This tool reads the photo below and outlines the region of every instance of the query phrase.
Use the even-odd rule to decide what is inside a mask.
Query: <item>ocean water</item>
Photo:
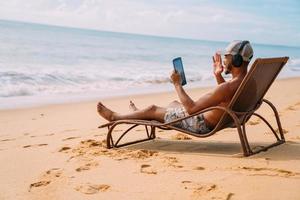
[[[226,47],[227,42],[208,41],[149,36],[79,29],[0,20],[0,109],[7,109],[53,103],[98,99],[115,96],[173,90],[169,77],[173,69],[172,59],[176,57],[182,57],[188,83],[186,88],[201,87],[215,84],[212,69],[211,57],[215,51]],[[253,58],[263,57],[289,56],[290,60],[278,78],[300,76],[300,47],[296,47],[256,44],[252,44],[255,53]]]

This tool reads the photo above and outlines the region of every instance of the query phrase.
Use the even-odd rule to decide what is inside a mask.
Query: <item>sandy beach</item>
[[[0,176],[0,199],[6,200],[27,199],[73,199],[165,199],[221,199],[225,200],[262,199],[281,199],[296,200],[300,198],[300,91],[296,88],[300,83],[300,78],[276,80],[264,98],[273,102],[279,111],[286,138],[286,143],[262,153],[248,157],[242,157],[237,131],[233,129],[227,129],[219,132],[213,136],[205,139],[201,139],[183,135],[175,131],[158,131],[156,140],[114,150],[104,148],[107,129],[96,128],[105,122],[96,112],[97,101],[43,106],[41,107],[0,111],[0,161],[1,165]],[[108,99],[100,100],[106,105],[116,111],[123,113],[128,112],[129,100],[133,100],[137,106],[141,108],[154,103],[161,106],[165,106],[173,100],[177,99],[175,92],[170,92]],[[254,117],[249,120],[247,128],[249,140],[253,147],[262,145],[273,141],[273,137],[264,123]],[[264,106],[258,111],[274,124],[274,118],[271,110]],[[211,88],[201,88],[187,91],[192,97],[196,98]],[[145,134],[142,126],[132,133],[131,139]],[[127,127],[121,127],[116,130],[120,130]]]

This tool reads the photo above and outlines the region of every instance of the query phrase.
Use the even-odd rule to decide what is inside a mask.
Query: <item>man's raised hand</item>
[[[222,64],[222,59],[220,54],[218,53],[214,53],[216,54],[212,57],[213,61],[214,73],[216,75],[221,75],[222,71],[223,73],[224,68]]]

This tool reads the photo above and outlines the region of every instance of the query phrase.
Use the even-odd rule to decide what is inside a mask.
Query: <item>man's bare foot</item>
[[[106,107],[100,102],[97,105],[97,110],[99,114],[100,115],[104,118],[109,121],[115,121],[116,119],[116,113],[112,111]]]
[[[133,111],[137,111],[138,109],[132,101],[131,102],[130,100],[129,109]]]

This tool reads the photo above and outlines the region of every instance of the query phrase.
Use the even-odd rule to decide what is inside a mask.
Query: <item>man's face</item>
[[[225,74],[229,74],[231,72],[232,66],[232,55],[228,54],[229,55],[225,55],[223,62]]]

